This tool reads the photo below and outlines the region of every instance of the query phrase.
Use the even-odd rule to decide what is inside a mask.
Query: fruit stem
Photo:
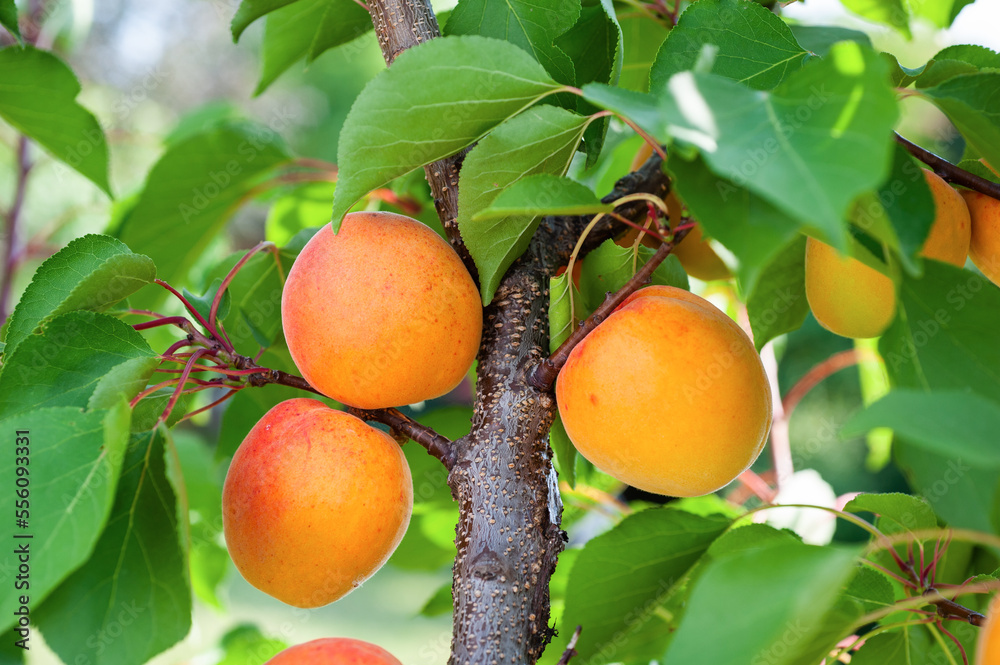
[[[272,242],[268,241],[262,241],[246,252],[227,274],[221,283],[217,292],[212,302],[209,314],[209,321],[213,322],[217,321],[218,310],[223,296],[229,285],[238,273],[256,253],[264,249],[275,252],[275,257],[277,262],[279,274],[281,273],[280,257],[277,253],[276,245]]]

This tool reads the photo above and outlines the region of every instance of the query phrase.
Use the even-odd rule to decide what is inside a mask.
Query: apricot
[[[969,256],[982,273],[995,284],[1000,285],[1000,201],[984,194],[970,190],[963,190],[961,194],[969,209],[972,229]]]
[[[287,648],[268,661],[264,665],[403,665],[400,661],[387,651],[373,644],[359,640],[346,638],[322,638]]]
[[[977,642],[975,665],[994,665],[1000,662],[1000,595],[995,595],[988,610],[986,623],[981,627]]]
[[[931,171],[924,169],[924,173],[935,202],[935,218],[921,252],[921,256],[953,264],[963,268],[968,255],[972,229],[969,210],[961,195],[940,177]]]
[[[409,468],[399,445],[392,438],[348,413],[333,410],[315,399],[298,398],[285,401],[270,409],[249,432],[233,458],[225,480],[222,498],[224,536],[233,562],[249,584],[288,604],[304,608],[320,607],[343,597],[380,568],[398,545],[409,523],[413,502],[412,483]]]
[[[476,356],[482,332],[482,307],[478,290],[454,249],[431,229],[410,217],[386,212],[361,212],[348,214],[336,236],[327,224],[307,243],[291,268],[282,295],[282,321],[286,340],[294,362],[306,380],[320,392],[343,403],[362,408],[380,408],[404,405],[444,395],[462,381]]]
[[[825,328],[841,336],[855,338],[869,338],[881,335],[895,317],[896,305],[895,288],[892,280],[887,276],[854,258],[840,255],[834,248],[811,237],[807,239],[805,258],[805,289],[807,300],[816,319]]]
[[[764,368],[749,338],[735,322],[704,299],[676,287],[650,286],[633,294],[574,348],[556,380],[558,410],[571,440],[581,454],[606,473],[641,490],[672,496],[696,496],[710,493],[727,485],[754,462],[765,444],[772,420],[772,398]]]

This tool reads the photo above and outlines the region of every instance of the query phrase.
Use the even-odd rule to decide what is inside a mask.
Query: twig
[[[18,142],[18,165],[14,200],[5,218],[6,234],[3,268],[3,278],[0,282],[0,322],[6,321],[10,297],[12,289],[12,281],[16,260],[18,227],[25,197],[27,179],[32,166],[28,154],[28,138],[22,135]]]
[[[894,133],[895,140],[906,148],[912,155],[932,168],[935,173],[947,181],[958,184],[996,199],[1000,199],[1000,184],[991,181],[971,173],[957,166],[935,154],[915,144],[898,134]]]
[[[447,469],[451,469],[455,460],[454,449],[450,440],[431,429],[409,418],[396,409],[392,408],[371,410],[348,407],[348,412],[363,420],[377,422],[387,425],[393,430],[402,434],[427,449],[430,454],[441,462]]]
[[[950,599],[944,597],[937,589],[932,587],[925,592],[923,596],[928,602],[936,606],[938,614],[943,618],[963,621],[975,626],[983,626],[986,621],[986,616],[980,613],[965,607]]]
[[[674,248],[689,232],[690,228],[683,228],[675,233],[672,241],[663,243],[645,265],[618,291],[609,295],[605,300],[563,343],[550,357],[544,360],[535,367],[528,380],[529,384],[538,389],[545,391],[550,390],[561,368],[566,362],[571,350],[602,322],[633,293],[651,280],[652,273],[664,261]]]
[[[565,650],[556,665],[567,665],[571,659],[578,653],[575,648],[582,631],[582,626],[577,625],[569,641]]]
[[[817,385],[825,379],[838,371],[850,367],[867,358],[871,357],[870,353],[857,349],[850,349],[835,354],[811,368],[786,394],[782,402],[785,417],[789,418],[800,401]]]

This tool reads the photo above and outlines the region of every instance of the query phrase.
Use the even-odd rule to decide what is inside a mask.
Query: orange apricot
[[[727,485],[754,462],[765,444],[772,418],[771,392],[764,368],[749,338],[737,324],[705,299],[675,287],[651,286],[637,291],[573,349],[555,384],[559,413],[571,440],[582,455],[611,476],[643,490],[671,496],[697,496],[713,492]]]
[[[478,351],[482,329],[482,308],[478,291],[457,253],[431,229],[410,217],[384,212],[349,213],[336,236],[327,224],[304,247],[289,273],[282,295],[282,320],[286,342],[297,367],[309,383],[328,397],[362,409],[399,406],[437,397],[453,389],[464,378]]]
[[[854,338],[869,338],[881,335],[894,319],[896,310],[895,286],[889,277],[854,258],[842,256],[831,246],[810,237],[807,241],[805,259],[805,290],[807,299],[814,316],[822,326],[838,335]]]
[[[924,169],[924,173],[935,202],[935,219],[921,252],[922,256],[953,264],[959,267],[964,267],[969,250],[972,228],[969,210],[962,196],[944,180],[931,171]]]
[[[376,645],[359,640],[346,638],[322,638],[287,648],[268,661],[265,665],[402,665],[400,661],[387,651]]]
[[[995,665],[1000,662],[1000,595],[995,595],[987,612],[987,620],[980,630],[977,642],[975,665]]]
[[[231,558],[245,579],[257,588],[290,605],[306,608],[323,606],[347,594],[382,566],[401,540],[409,523],[413,502],[412,483],[409,468],[399,445],[389,436],[346,412],[333,410],[317,400],[297,398],[280,403],[267,412],[249,432],[233,458],[225,480],[222,498],[224,534]]]
[[[971,216],[972,228],[969,256],[982,273],[995,284],[1000,285],[1000,201],[984,194],[970,190],[963,190],[961,194],[967,205]]]

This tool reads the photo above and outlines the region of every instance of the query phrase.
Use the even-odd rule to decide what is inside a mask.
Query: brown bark
[[[553,634],[549,622],[549,581],[566,538],[559,525],[562,508],[547,436],[556,411],[553,395],[529,386],[530,372],[546,357],[548,349],[548,282],[556,267],[565,264],[587,218],[557,217],[544,219],[527,252],[509,270],[484,314],[484,333],[479,355],[477,391],[471,433],[453,443],[449,485],[461,511],[456,533],[457,556],[453,571],[454,624],[451,665],[532,664],[538,659]],[[427,0],[371,0],[369,7],[384,55],[389,65],[401,51],[440,34]],[[425,167],[440,217],[453,244],[474,272],[474,268],[455,224],[461,155]],[[638,172],[622,180],[608,199],[637,191],[665,194],[668,184],[655,157]],[[610,220],[592,231],[584,250],[589,250],[611,235],[615,224]],[[634,218],[646,210],[642,204],[619,211]]]

